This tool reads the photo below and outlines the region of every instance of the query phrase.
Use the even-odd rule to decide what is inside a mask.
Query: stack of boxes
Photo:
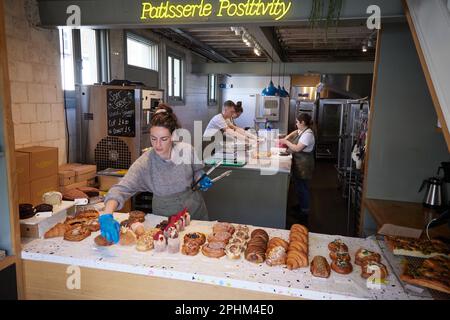
[[[42,203],[42,195],[47,192],[58,190],[58,148],[52,147],[34,146],[16,150],[16,162],[19,196],[19,203],[32,203],[34,206]]]
[[[97,169],[96,165],[87,165],[76,163],[71,163],[60,166],[58,172],[59,180],[59,192],[63,193],[69,190],[87,186],[92,188],[96,184],[95,180],[97,173]]]

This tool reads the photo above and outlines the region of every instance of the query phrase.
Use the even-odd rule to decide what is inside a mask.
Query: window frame
[[[208,74],[207,92],[207,96],[208,106],[217,106],[218,104],[218,74]],[[214,84],[214,99],[211,99],[211,80],[214,78],[215,83]]]
[[[160,57],[159,45],[158,43],[137,34],[129,31],[125,31],[124,38],[125,57],[124,61],[127,66],[129,67],[147,71],[150,71],[159,72],[160,66],[159,55]],[[131,64],[128,63],[128,38],[137,42],[140,42],[150,47],[154,47],[156,48],[152,50],[156,56],[156,62],[155,60],[153,64],[155,68],[156,69],[152,69],[152,64],[150,61],[150,68],[148,68]]]
[[[184,98],[185,100],[185,56],[176,52],[169,50],[168,49],[166,59],[167,73],[166,71],[167,79],[167,99],[170,104],[175,105],[184,105],[185,103]],[[174,70],[174,59],[179,60],[181,65],[180,68],[180,72],[179,76],[180,80],[180,96],[174,96],[175,87],[173,82],[174,76],[173,78]],[[171,72],[172,70],[171,84],[169,82],[169,58],[172,58],[172,65]],[[169,91],[170,85],[172,85],[172,95],[169,95],[170,89]]]

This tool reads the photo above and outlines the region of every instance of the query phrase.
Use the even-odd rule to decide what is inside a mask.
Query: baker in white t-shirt
[[[315,139],[313,130],[311,129],[312,123],[311,115],[303,113],[297,117],[296,124],[298,130],[294,131],[285,138],[279,140],[279,143],[284,144],[288,147],[289,152],[291,152],[293,157],[292,168],[294,180],[298,197],[299,206],[301,215],[305,216],[309,213],[310,193],[308,184],[313,175],[314,169],[314,155]]]

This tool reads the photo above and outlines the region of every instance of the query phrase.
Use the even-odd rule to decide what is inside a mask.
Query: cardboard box
[[[98,177],[99,183],[99,190],[107,192],[110,188],[121,181],[122,177],[114,176],[103,175],[99,175]]]
[[[17,152],[26,153],[29,155],[29,159],[30,181],[34,181],[38,179],[47,178],[51,176],[58,176],[58,148],[52,147],[35,146],[33,147],[22,148],[16,150]]]
[[[96,165],[80,165],[82,166],[78,166],[74,167],[75,175],[75,182],[79,182],[87,180],[89,180],[96,177],[97,173],[97,169]]]
[[[75,211],[74,201],[62,201],[61,206],[54,206],[53,213],[51,217],[33,217],[28,219],[20,220],[20,228],[22,237],[35,238],[42,238],[46,232],[56,224],[65,220],[68,215],[73,215]]]
[[[15,152],[16,158],[16,166],[17,178],[17,182],[19,186],[27,184],[29,184],[30,180],[30,157],[29,153],[17,152]]]
[[[85,187],[88,186],[87,181],[83,181],[81,182],[75,183],[65,186],[60,186],[59,188],[59,192],[63,193],[69,190],[74,189],[81,187]]]
[[[19,199],[18,197],[19,204],[26,203],[31,203],[31,202],[30,183],[26,183],[18,186],[18,193]]]
[[[42,198],[43,194],[50,191],[54,191],[58,190],[58,177],[57,175],[53,175],[48,177],[32,181],[30,184],[30,190],[31,202],[34,206],[42,203]]]
[[[59,180],[59,186],[67,186],[76,182],[75,179],[75,172],[70,170],[59,170],[58,174]]]

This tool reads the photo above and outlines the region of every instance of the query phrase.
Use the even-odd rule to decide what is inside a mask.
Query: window
[[[208,76],[208,105],[217,105],[217,76],[218,75],[212,74]]]
[[[127,34],[127,64],[130,65],[147,69],[158,71],[158,45],[132,34]]]
[[[97,56],[96,35],[95,30],[89,29],[80,29],[81,45],[82,71],[82,83],[87,85],[96,83],[98,81]]]
[[[180,58],[169,54],[168,59],[168,99],[172,101],[183,101],[183,60]]]
[[[61,62],[62,82],[62,86],[64,90],[75,90],[75,84],[74,61],[73,52],[72,33],[72,29],[61,29],[60,34],[61,41],[60,42]]]

